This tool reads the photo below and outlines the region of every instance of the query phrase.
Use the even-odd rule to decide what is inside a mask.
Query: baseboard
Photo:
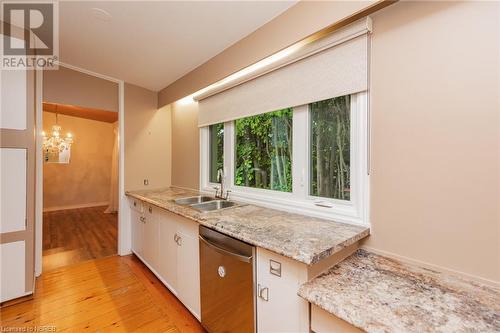
[[[14,298],[0,302],[0,309],[13,305],[21,303],[33,299],[33,295],[34,293],[33,291],[29,291],[15,298]]]
[[[486,285],[492,287],[496,288],[500,288],[500,282],[488,279],[462,272],[436,265],[403,256],[390,252],[373,248],[368,246],[364,245],[360,247],[376,254],[397,260],[403,263],[416,266],[423,268],[429,269],[441,273],[445,274],[452,275],[471,281]]]
[[[107,201],[105,202],[97,202],[81,204],[74,205],[58,206],[43,208],[43,212],[49,212],[63,210],[76,209],[81,208],[85,208],[101,206],[108,206],[109,202]]]

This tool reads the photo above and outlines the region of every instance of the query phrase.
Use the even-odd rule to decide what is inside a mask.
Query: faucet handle
[[[227,200],[229,197],[229,193],[232,191],[230,190],[226,190],[225,200]]]

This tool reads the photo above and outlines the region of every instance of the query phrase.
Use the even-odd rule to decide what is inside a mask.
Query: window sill
[[[228,200],[233,200],[284,211],[291,212],[307,216],[315,217],[345,223],[364,226],[369,226],[369,223],[361,218],[355,208],[349,203],[335,205],[331,207],[317,206],[314,202],[321,201],[321,197],[308,200],[298,200],[294,198],[291,193],[283,192],[284,193],[267,190],[253,189],[238,190],[238,187],[232,187]],[[201,190],[204,194],[213,195],[214,193],[212,186],[207,186]]]

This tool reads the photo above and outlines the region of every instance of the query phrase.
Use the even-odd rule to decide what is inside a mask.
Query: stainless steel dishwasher
[[[201,321],[204,328],[210,333],[229,332],[243,332],[254,333],[256,325],[254,286],[255,274],[255,247],[200,225],[199,233],[201,300]]]

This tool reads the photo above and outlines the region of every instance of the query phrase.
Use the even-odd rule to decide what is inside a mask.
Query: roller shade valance
[[[270,65],[228,84],[223,84],[196,97],[199,102],[199,118],[198,122],[200,127],[299,105],[367,90],[368,82],[368,34],[371,29],[371,19],[366,18],[347,27],[301,48],[289,56],[274,62]]]

